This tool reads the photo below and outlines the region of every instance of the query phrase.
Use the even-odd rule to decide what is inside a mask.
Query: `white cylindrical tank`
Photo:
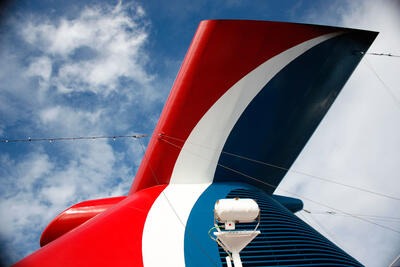
[[[252,222],[256,220],[260,212],[259,206],[256,201],[252,199],[242,198],[237,198],[233,199],[221,199],[216,202],[214,210],[217,221],[224,223],[229,222],[234,222],[247,223]]]

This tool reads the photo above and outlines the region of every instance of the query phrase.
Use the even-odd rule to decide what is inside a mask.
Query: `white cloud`
[[[49,130],[56,136],[71,136],[90,135],[94,135],[105,131],[109,125],[104,123],[105,117],[110,115],[103,106],[92,111],[88,111],[80,109],[72,108],[68,106],[59,105],[41,109],[39,115],[40,121],[37,121],[38,125],[46,127]]]
[[[51,79],[52,84],[56,86],[60,92],[87,91],[107,94],[117,89],[118,79],[122,77],[128,78],[144,84],[152,79],[144,70],[143,65],[146,60],[144,55],[140,54],[148,36],[143,25],[139,24],[144,12],[140,5],[135,8],[136,13],[133,17],[128,15],[126,7],[119,4],[112,8],[108,6],[85,8],[78,17],[71,19],[62,18],[55,22],[47,19],[28,22],[21,32],[22,37],[29,43],[41,50],[52,63],[59,65],[58,71]],[[44,70],[36,70],[44,62],[39,62],[32,67],[42,75]],[[82,58],[77,61],[77,57]]]
[[[106,5],[85,7],[74,17],[66,17],[29,16],[13,25],[27,46],[27,50],[5,49],[1,51],[3,70],[0,74],[0,111],[4,117],[0,130],[8,128],[16,129],[12,133],[22,137],[51,137],[88,136],[132,132],[132,121],[159,100],[159,94],[153,94],[152,77],[146,71],[147,54],[144,48],[148,36],[144,9],[137,5],[124,5],[120,2],[115,6]],[[8,264],[15,261],[37,249],[41,231],[57,214],[69,206],[85,200],[123,195],[128,192],[141,156],[137,141],[88,140],[71,142],[35,143],[14,151],[6,150],[0,154],[0,175],[2,182],[0,189],[0,250],[6,250]],[[140,118],[145,121],[155,116],[150,113]],[[121,84],[121,79],[130,85]],[[137,112],[132,112],[137,104]],[[144,104],[143,96],[147,97]]]
[[[46,200],[55,205],[60,206],[64,205],[65,203],[69,203],[71,200],[77,198],[74,196],[76,193],[76,189],[74,184],[70,185],[66,184],[59,186],[52,186],[45,188],[41,192]]]
[[[60,106],[55,106],[57,107],[53,107],[45,109],[41,111],[40,116],[41,119],[44,123],[53,122],[59,117],[61,108]]]
[[[76,155],[62,164],[53,162],[57,157],[50,158],[45,152],[36,152],[28,155],[19,161],[14,161],[6,156],[2,156],[2,166],[8,170],[7,181],[8,187],[2,186],[2,194],[0,198],[0,237],[10,251],[17,251],[18,253],[14,260],[33,251],[25,251],[28,249],[37,248],[39,233],[56,215],[70,205],[78,203],[84,200],[116,196],[126,194],[132,180],[132,171],[130,167],[116,161],[117,154],[113,150],[112,146],[105,141],[98,140],[94,141],[82,141],[69,150]],[[28,238],[24,233],[31,232],[32,237]],[[115,177],[123,178],[115,184]]]
[[[47,208],[41,204],[38,197],[35,192],[36,186],[51,172],[53,165],[49,160],[47,155],[40,153],[33,153],[26,156],[24,161],[17,162],[4,155],[0,159],[3,167],[9,171],[8,177],[2,177],[4,183],[6,179],[9,186],[6,188],[2,187],[2,194],[0,204],[0,237],[12,240],[24,237],[21,231],[29,225],[31,217],[37,216],[41,216],[46,213]]]
[[[400,127],[398,123],[400,115],[400,107],[370,67],[372,66],[394,95],[400,97],[399,85],[400,79],[398,72],[400,68],[400,61],[393,58],[366,55],[348,82],[323,121],[294,164],[293,169],[393,196],[399,197],[399,186],[398,175],[400,168],[398,163],[400,147]],[[398,29],[400,25],[399,6],[395,1],[361,1],[338,1],[326,6],[326,12],[310,13],[307,19],[309,23],[327,24],[371,30],[378,30],[380,33],[369,51],[378,52],[389,52],[400,55],[400,35]],[[400,234],[376,226],[357,219],[340,216],[311,215],[323,225],[344,249],[367,266],[388,266],[400,252]],[[327,183],[290,172],[283,181],[280,188],[306,197],[343,211],[358,214],[367,214],[386,216],[395,216],[399,205],[398,201],[389,199]],[[330,209],[305,200],[306,209],[324,211]],[[400,232],[400,225],[381,221],[374,222],[388,226]],[[307,217],[312,225],[323,233],[325,232],[311,217]]]
[[[44,136],[75,136],[114,132],[118,133],[137,129],[140,122],[136,120],[143,109],[148,113],[141,123],[154,125],[158,116],[148,112],[160,95],[152,86],[152,76],[146,72],[147,55],[144,49],[148,35],[144,10],[139,6],[130,6],[133,12],[129,13],[126,6],[121,3],[113,7],[107,5],[86,7],[73,18],[30,17],[19,24],[21,36],[28,46],[39,54],[32,57],[25,53],[2,56],[0,78],[0,112],[7,115],[7,125],[23,128],[20,133],[27,134],[33,131]],[[31,227],[34,222],[36,229],[43,229],[56,214],[70,205],[84,200],[120,195],[127,192],[142,155],[141,149],[137,142],[129,140],[113,143],[99,140],[75,142],[46,144],[34,147],[35,151],[14,160],[2,153],[2,178],[8,178],[3,189],[15,188],[6,195],[0,196],[0,237],[4,240],[12,260],[18,259],[37,248],[39,233]],[[390,194],[396,194],[398,186],[395,174],[400,172],[397,165],[399,147],[397,121],[397,107],[363,62],[349,82],[325,120],[293,168],[325,177],[331,177],[347,183],[352,183]],[[328,217],[320,219],[352,255],[371,266],[384,265],[387,261],[381,257],[392,258],[398,239],[391,233],[352,219]],[[381,33],[376,42],[376,50],[387,49],[395,53],[399,47],[397,30],[393,10],[370,1],[350,3],[347,10],[338,2],[327,7],[327,13],[314,15],[314,22],[320,24],[324,22],[365,28],[380,29]],[[321,183],[316,184],[310,179],[291,174],[284,180],[282,187],[347,211],[356,212],[362,211],[386,215],[396,210],[392,202],[360,194]],[[371,58],[371,63],[391,88],[397,88],[399,75],[393,75],[400,66],[394,65],[387,66],[387,59]],[[330,18],[330,12],[337,14],[338,5],[345,14],[340,21]],[[33,86],[28,76],[35,76],[47,82]],[[121,89],[119,80],[127,78],[130,84]],[[321,207],[306,203],[308,207],[321,210]],[[80,97],[86,97],[82,104],[75,99]],[[124,142],[123,148],[117,148],[118,143]],[[27,57],[29,66],[22,64]],[[136,108],[132,108],[132,103],[139,103]]]
[[[28,75],[33,76],[38,76],[42,78],[43,80],[48,81],[51,75],[52,69],[51,60],[47,57],[40,57],[32,60],[32,61],[28,68],[27,73]]]

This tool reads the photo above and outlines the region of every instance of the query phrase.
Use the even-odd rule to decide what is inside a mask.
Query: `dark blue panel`
[[[322,43],[311,49],[293,61],[282,70],[267,84],[248,106],[232,130],[222,151],[239,155],[287,168],[291,166],[311,136],[362,57],[361,51],[366,51],[376,36],[375,32],[355,31],[331,39]],[[232,181],[249,183],[262,188],[271,195],[286,173],[286,171],[246,160],[227,154],[221,153],[219,163],[266,182],[273,186],[266,185],[226,169],[220,166],[217,167],[214,182],[225,182]]]
[[[208,232],[214,225],[214,213],[213,213],[216,200],[225,198],[228,193],[235,188],[239,187],[238,185],[226,183],[221,184],[212,184],[200,197],[192,209],[186,225],[184,242],[185,262],[187,267],[222,266],[219,255],[217,243],[209,237]]]
[[[215,183],[210,186],[201,196],[193,208],[187,222],[185,234],[185,260],[186,266],[226,266],[225,260],[226,254],[208,235],[208,231],[213,225],[213,211],[216,200],[223,198],[251,198],[256,200],[261,210],[261,220],[259,228],[261,232],[240,254],[244,266],[360,266],[362,265],[297,217],[291,212],[263,191],[245,184],[231,183]],[[254,229],[256,223],[236,224],[237,230]]]
[[[362,265],[297,217],[292,213],[268,195],[262,191],[253,187],[243,187],[232,190],[226,197],[231,198],[239,197],[255,199],[260,207],[262,215],[259,230],[262,232],[246,247],[240,253],[243,265],[248,267],[255,266],[360,266]],[[237,229],[249,229],[254,228],[255,223],[251,224],[238,224]],[[222,249],[219,249],[222,263],[226,255]]]
[[[299,211],[302,210],[304,205],[303,204],[302,200],[295,198],[277,195],[272,195],[272,198],[277,201],[290,211],[294,213]]]

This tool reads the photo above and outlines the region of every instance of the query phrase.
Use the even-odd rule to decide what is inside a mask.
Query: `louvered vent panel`
[[[261,220],[259,228],[261,234],[254,239],[240,254],[242,261],[244,267],[257,266],[362,266],[362,265],[312,228],[298,218],[267,195],[255,190],[237,189],[230,192],[226,198],[251,198],[256,200],[261,210]],[[249,224],[237,224],[237,230],[250,229],[254,229],[256,222]],[[227,266],[225,260],[226,255],[225,251],[219,247],[219,251],[223,267]]]

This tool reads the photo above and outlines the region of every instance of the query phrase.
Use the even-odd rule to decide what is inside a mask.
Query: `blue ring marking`
[[[262,232],[241,253],[242,262],[244,266],[267,266],[276,264],[298,266],[305,264],[316,266],[332,266],[336,265],[361,266],[357,261],[301,220],[272,197],[256,187],[242,183],[214,183],[207,188],[199,198],[193,207],[186,225],[184,241],[185,264],[189,267],[198,266],[216,266],[221,267],[225,261],[226,254],[208,235],[209,229],[213,227],[213,211],[216,200],[229,197],[252,198],[258,202],[261,210],[261,222],[259,228]],[[235,225],[238,230],[253,229],[257,223],[243,223]]]
[[[354,51],[366,51],[376,36],[376,32],[358,31],[353,31],[326,41],[312,48],[291,62],[272,79],[249,104],[233,128],[223,148],[224,151],[280,166],[289,169],[315,130],[362,57],[362,53]],[[285,175],[287,171],[252,162],[222,153],[218,163],[229,167],[258,179],[262,179],[273,186],[266,185],[221,167],[217,166],[213,182],[243,182],[259,186],[270,195]]]
[[[218,249],[218,244],[209,237],[208,232],[214,225],[214,207],[216,200],[225,198],[230,191],[236,188],[242,187],[241,184],[235,183],[225,183],[221,184],[211,184],[203,193],[199,198],[193,207],[188,219],[185,231],[184,244],[184,248],[185,262],[187,267],[197,266],[195,267],[212,266],[222,266]]]

